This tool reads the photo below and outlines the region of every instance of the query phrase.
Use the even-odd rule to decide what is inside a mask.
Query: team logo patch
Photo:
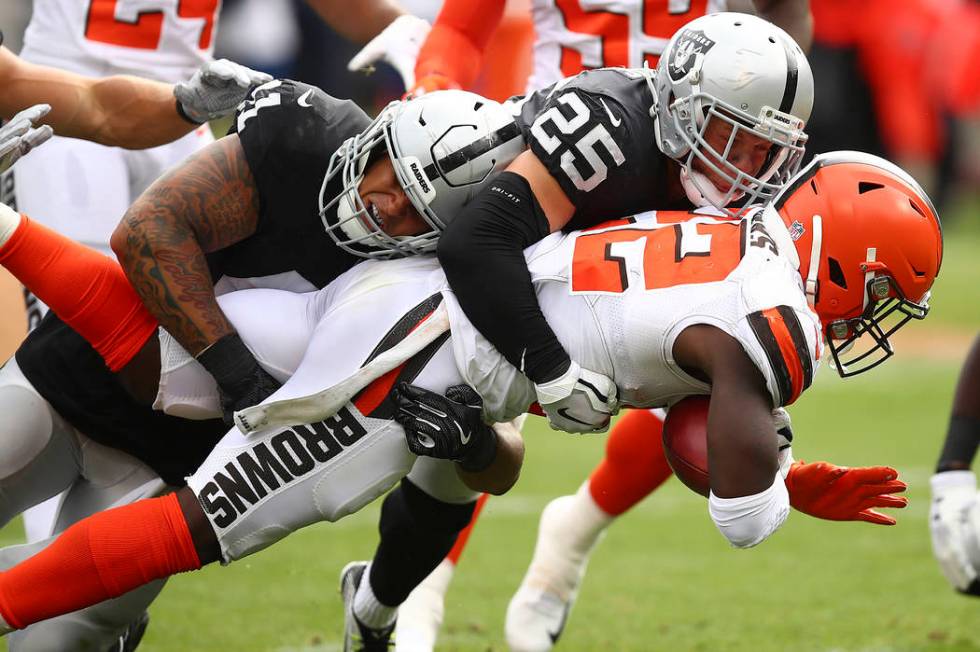
[[[714,41],[706,36],[702,30],[696,30],[684,29],[679,36],[668,63],[668,72],[672,80],[678,81],[684,78],[694,67],[701,57],[705,54],[715,45]]]

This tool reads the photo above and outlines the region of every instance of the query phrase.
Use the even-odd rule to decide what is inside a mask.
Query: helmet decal
[[[668,70],[671,77],[675,81],[679,81],[688,75],[698,60],[698,55],[703,56],[715,45],[715,41],[707,37],[702,30],[682,29],[678,37],[676,48],[672,50],[668,64]]]

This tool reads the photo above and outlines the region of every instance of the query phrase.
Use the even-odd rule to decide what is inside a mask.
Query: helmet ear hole
[[[829,277],[830,281],[846,291],[847,288],[847,283],[840,264],[837,259],[828,257],[827,261],[828,263]]]

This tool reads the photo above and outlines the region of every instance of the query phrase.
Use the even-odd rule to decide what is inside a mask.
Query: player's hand
[[[414,68],[422,45],[431,28],[428,22],[421,18],[410,15],[402,15],[393,21],[383,30],[363,47],[348,63],[348,70],[354,71],[374,68],[373,64],[380,60],[387,61],[398,73],[402,79],[405,89],[411,89],[415,84]]]
[[[799,460],[792,465],[786,478],[786,484],[792,506],[799,511],[821,519],[843,521],[863,521],[875,524],[894,525],[896,520],[879,512],[874,508],[904,508],[907,504],[907,498],[893,495],[908,488],[905,483],[897,479],[898,474],[895,469],[883,466],[869,467],[843,467],[824,462],[806,463]]]
[[[482,398],[468,385],[462,384],[447,388],[446,396],[403,382],[395,388],[394,399],[398,409],[394,419],[404,428],[408,447],[416,455],[457,461],[466,471],[476,472],[484,470],[492,463],[496,454],[497,441],[495,432],[482,418]]]
[[[445,75],[437,73],[430,73],[417,80],[414,85],[405,95],[406,98],[420,96],[430,92],[442,90],[458,90],[462,88],[456,81]]]
[[[252,88],[272,80],[272,76],[225,59],[205,63],[189,80],[175,85],[174,94],[187,118],[199,124],[230,114],[245,99]]]
[[[550,426],[554,429],[572,433],[584,433],[603,432],[607,430],[611,419],[619,410],[618,390],[614,382],[605,375],[581,368],[574,360],[568,369],[562,376],[549,382],[535,385],[538,402],[548,418]]]
[[[935,474],[931,479],[932,497],[929,521],[933,552],[945,577],[956,590],[965,594],[980,596],[980,510],[975,475],[969,471],[949,471]]]
[[[234,412],[256,405],[273,393],[282,385],[262,368],[236,332],[223,337],[198,354],[196,358],[215,379],[218,385],[224,422],[230,426],[235,426]]]
[[[34,124],[49,112],[51,108],[49,104],[37,104],[21,111],[0,128],[0,173],[4,172],[12,166],[19,158],[48,140],[53,134],[52,126],[44,125],[35,128]]]

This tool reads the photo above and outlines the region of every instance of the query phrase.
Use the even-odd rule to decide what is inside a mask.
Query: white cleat
[[[551,650],[561,635],[577,596],[592,551],[613,519],[599,508],[592,499],[586,482],[576,495],[557,498],[546,506],[541,516],[537,541],[533,558],[521,585],[509,603],[506,617],[505,634],[507,642],[513,652],[545,652]]]

